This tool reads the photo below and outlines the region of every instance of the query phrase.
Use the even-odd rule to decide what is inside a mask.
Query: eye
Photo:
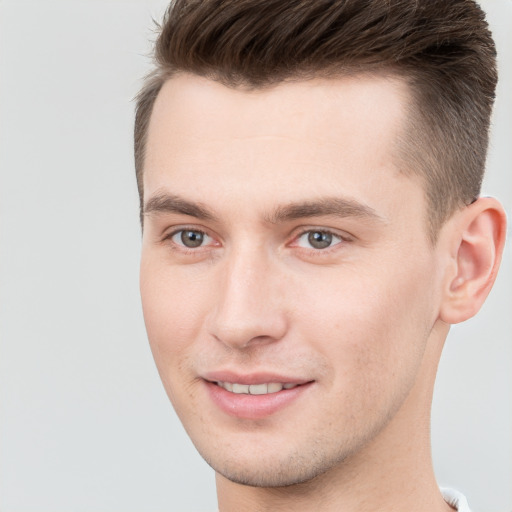
[[[171,235],[171,240],[178,245],[191,249],[200,247],[207,244],[211,243],[212,238],[205,233],[198,230],[184,229],[176,232]]]
[[[326,249],[343,241],[341,237],[334,234],[328,231],[315,230],[311,230],[303,233],[298,237],[297,246],[305,248],[311,248],[319,250]]]

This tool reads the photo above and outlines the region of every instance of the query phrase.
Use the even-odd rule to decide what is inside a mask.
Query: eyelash
[[[163,243],[170,242],[171,249],[187,254],[198,254],[203,249],[207,246],[201,245],[195,248],[188,247],[182,244],[177,243],[172,239],[179,234],[188,231],[196,233],[209,238],[214,239],[206,231],[198,228],[184,226],[174,230],[167,234],[162,240]]]
[[[287,246],[296,247],[300,250],[308,253],[308,254],[320,257],[328,254],[344,243],[352,241],[351,237],[323,228],[305,228],[294,236],[291,242]],[[199,255],[203,250],[208,248],[208,245],[203,245],[193,248],[177,243],[172,239],[179,234],[188,231],[196,233],[214,240],[214,237],[210,236],[205,230],[185,226],[174,230],[168,234],[163,238],[162,242],[171,242],[171,248],[188,255]],[[340,241],[321,249],[310,247],[303,247],[298,244],[299,240],[305,235],[310,233],[320,233],[330,236]]]
[[[305,235],[311,233],[321,233],[325,235],[329,235],[334,238],[339,239],[340,242],[334,243],[323,249],[319,249],[311,247],[307,248],[297,245],[298,248],[305,250],[315,255],[320,256],[329,253],[333,250],[338,246],[344,243],[352,241],[350,237],[328,229],[322,228],[305,228],[296,235],[293,239],[292,243],[297,243]]]

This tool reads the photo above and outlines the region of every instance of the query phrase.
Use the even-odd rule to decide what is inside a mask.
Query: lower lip
[[[273,414],[286,407],[296,400],[310,388],[313,382],[311,382],[288,389],[284,389],[278,392],[261,395],[239,394],[233,393],[226,390],[218,385],[211,382],[205,381],[212,401],[224,412],[235,417],[247,419],[261,419]]]

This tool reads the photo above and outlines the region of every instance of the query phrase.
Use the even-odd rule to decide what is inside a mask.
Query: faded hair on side
[[[411,90],[412,103],[409,109],[408,125],[397,142],[398,167],[405,173],[418,176],[423,182],[427,196],[429,232],[433,242],[441,225],[457,209],[474,201],[479,195],[485,167],[490,120],[497,79],[495,46],[483,12],[475,1],[466,0],[174,0],[166,11],[155,46],[155,69],[147,78],[137,98],[134,140],[135,164],[142,214],[143,196],[143,173],[147,132],[153,106],[162,85],[176,73],[185,72],[208,78],[234,88],[266,88],[287,80],[305,80],[316,77],[335,77],[357,73],[390,73],[406,82]]]

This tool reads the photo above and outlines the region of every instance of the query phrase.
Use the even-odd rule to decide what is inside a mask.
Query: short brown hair
[[[347,73],[390,72],[409,83],[413,100],[407,129],[399,141],[400,168],[406,173],[418,175],[424,182],[427,196],[430,233],[434,241],[440,225],[457,209],[472,202],[479,194],[485,166],[490,119],[497,80],[495,47],[482,10],[473,0],[174,0],[167,9],[155,47],[155,70],[150,74],[137,98],[135,126],[135,164],[142,209],[144,152],[148,126],[154,102],[163,84],[177,72],[187,72],[212,79],[231,87],[265,88],[287,80],[342,76]]]

